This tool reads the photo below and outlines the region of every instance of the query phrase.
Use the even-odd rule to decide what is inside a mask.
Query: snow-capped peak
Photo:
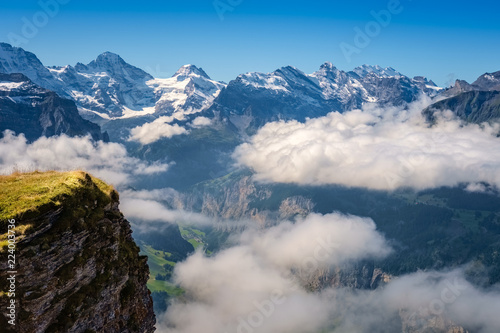
[[[182,66],[173,76],[173,77],[177,77],[178,79],[182,80],[187,77],[194,76],[200,76],[205,78],[209,80],[211,80],[211,79],[205,72],[202,68],[199,68],[194,65],[190,64],[189,64]]]
[[[287,65],[289,66],[286,66],[282,67],[274,72],[274,74],[281,74],[285,76],[290,76],[305,75],[305,73],[293,66]]]
[[[330,62],[324,62],[320,67],[318,71],[310,75],[317,77],[328,77],[334,80],[337,75],[338,75],[340,71]]]
[[[352,71],[361,77],[365,77],[367,75],[372,73],[377,75],[381,77],[387,77],[402,76],[402,74],[391,67],[382,68],[381,66],[377,65],[374,66],[365,64],[356,68]]]
[[[330,62],[328,61],[324,63],[320,66],[320,70],[330,71],[334,71],[338,69]]]
[[[43,87],[53,90],[58,90],[61,88],[59,82],[54,82],[53,77],[49,70],[45,68],[36,55],[21,48],[12,46],[6,43],[0,43],[0,73],[22,73],[31,79],[35,83]]]
[[[117,54],[107,51],[97,56],[95,62],[98,64],[105,64],[114,62],[115,63],[125,63],[125,61]]]
[[[104,52],[86,66],[85,67],[93,73],[100,72],[104,72],[108,73],[112,77],[124,77],[129,78],[132,80],[138,80],[145,81],[153,79],[151,75],[136,67],[129,64],[122,59],[119,55],[109,52]]]

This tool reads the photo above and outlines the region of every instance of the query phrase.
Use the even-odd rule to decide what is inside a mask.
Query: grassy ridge
[[[34,218],[59,208],[68,201],[81,201],[89,198],[88,193],[93,193],[93,198],[109,202],[114,198],[118,200],[118,195],[112,186],[106,184],[100,180],[82,171],[60,172],[53,171],[41,172],[36,171],[29,173],[16,173],[6,176],[0,176],[0,253],[7,244],[7,224],[9,219],[16,219],[15,233],[18,241],[23,238],[25,234],[37,227],[29,222]],[[68,221],[72,215],[68,212]],[[83,194],[87,198],[80,198]],[[72,202],[67,204],[72,207]]]
[[[19,218],[27,214],[39,212],[41,208],[50,205],[60,206],[62,198],[74,194],[74,191],[84,186],[89,176],[104,194],[110,195],[114,191],[113,187],[106,184],[82,171],[60,172],[50,171],[48,172],[14,173],[8,176],[0,176],[0,220],[5,220],[15,218]]]

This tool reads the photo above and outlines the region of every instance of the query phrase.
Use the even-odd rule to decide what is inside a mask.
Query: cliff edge
[[[147,258],[139,255],[139,249],[132,239],[130,226],[118,208],[118,193],[110,186],[84,172],[38,172],[0,176],[0,249],[2,259],[0,263],[0,301],[1,307],[0,326],[18,332],[40,333],[45,332],[76,332],[80,333],[103,332],[154,332],[155,318],[150,293],[146,286],[149,274]],[[6,308],[14,298],[16,304],[14,326]],[[13,284],[8,271],[15,271],[15,296],[8,293]],[[16,234],[16,247],[9,246],[9,234]],[[15,254],[15,263],[7,261],[9,254]]]

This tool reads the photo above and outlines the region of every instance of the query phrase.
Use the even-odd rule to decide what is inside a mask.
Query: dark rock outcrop
[[[16,226],[27,226],[26,232],[18,231],[18,242],[16,251],[17,265],[17,282],[16,299],[18,307],[18,317],[15,331],[23,333],[62,332],[88,333],[93,332],[154,333],[155,318],[150,293],[146,286],[149,275],[147,258],[139,255],[139,249],[132,239],[130,225],[118,209],[118,195],[114,190],[83,172],[71,173],[72,182],[76,179],[77,187],[72,187],[71,194],[61,195],[50,202],[16,216]],[[2,285],[6,280],[4,274],[7,270],[5,259],[0,266]],[[0,318],[0,327],[9,327],[3,314]],[[0,235],[6,233],[6,225],[2,222]],[[7,299],[6,295],[1,295],[2,306]],[[60,186],[74,186],[65,181]],[[8,207],[0,207],[4,214]],[[53,173],[57,178],[60,173]]]
[[[102,133],[99,126],[89,121],[83,119],[79,114],[76,106],[74,102],[70,100],[62,98],[54,92],[40,87],[22,74],[17,73],[13,74],[6,74],[0,73],[0,133],[7,129],[18,133],[16,134],[24,133],[28,141],[34,141],[42,136],[51,136],[65,134],[69,136],[84,136],[90,134],[94,140],[100,140],[109,141],[108,137],[106,133]]]
[[[426,120],[432,123],[436,121],[435,113],[450,110],[454,113],[461,119],[467,122],[479,124],[485,122],[492,122],[500,119],[500,91],[468,91],[447,99],[434,103],[423,111],[423,114],[426,118]]]

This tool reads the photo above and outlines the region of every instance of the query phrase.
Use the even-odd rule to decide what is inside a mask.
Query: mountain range
[[[171,78],[154,78],[144,71],[124,61],[119,55],[106,51],[88,64],[78,63],[74,66],[47,67],[32,53],[5,43],[0,43],[0,74],[21,73],[37,85],[75,103],[81,116],[100,125],[109,132],[112,141],[130,142],[130,130],[153,122],[163,116],[176,116],[170,123],[185,127],[200,115],[207,119],[199,122],[203,126],[221,125],[236,133],[243,138],[254,133],[259,128],[269,121],[293,119],[303,121],[307,118],[323,116],[332,111],[342,112],[359,108],[368,103],[384,106],[408,104],[423,95],[451,99],[447,102],[440,101],[426,111],[430,120],[430,110],[437,110],[458,104],[463,105],[456,113],[466,121],[483,121],[498,118],[495,108],[495,91],[500,90],[500,72],[484,74],[471,84],[459,79],[452,88],[444,89],[436,86],[433,81],[421,76],[410,78],[390,67],[364,65],[347,72],[339,69],[329,62],[324,63],[315,73],[307,74],[292,66],[286,66],[269,73],[256,72],[241,74],[227,84],[212,80],[204,70],[193,65],[182,66]],[[489,91],[494,93],[473,93],[478,91]],[[95,128],[91,135],[97,138]],[[470,109],[469,105],[477,105]]]
[[[382,105],[399,105],[416,100],[422,94],[434,96],[442,89],[423,77],[409,78],[391,68],[382,68],[378,66],[361,66],[350,72],[343,72],[327,61],[316,73],[307,74],[291,66],[281,68],[271,73],[249,73],[240,75],[228,84],[212,80],[202,69],[192,65],[184,65],[171,78],[163,79],[154,78],[142,70],[127,63],[118,55],[108,52],[103,53],[87,65],[79,63],[74,66],[54,67],[45,67],[34,54],[8,44],[0,43],[0,73],[22,73],[39,86],[53,91],[62,97],[73,99],[83,117],[102,125],[111,121],[130,118],[137,118],[131,123],[136,126],[153,120],[163,115],[182,114],[187,121],[194,119],[192,115],[199,113],[210,118],[224,120],[239,130],[245,130],[248,126],[251,132],[268,121],[280,119],[303,119],[324,115],[332,111],[343,111],[361,107],[365,103],[378,103]]]

